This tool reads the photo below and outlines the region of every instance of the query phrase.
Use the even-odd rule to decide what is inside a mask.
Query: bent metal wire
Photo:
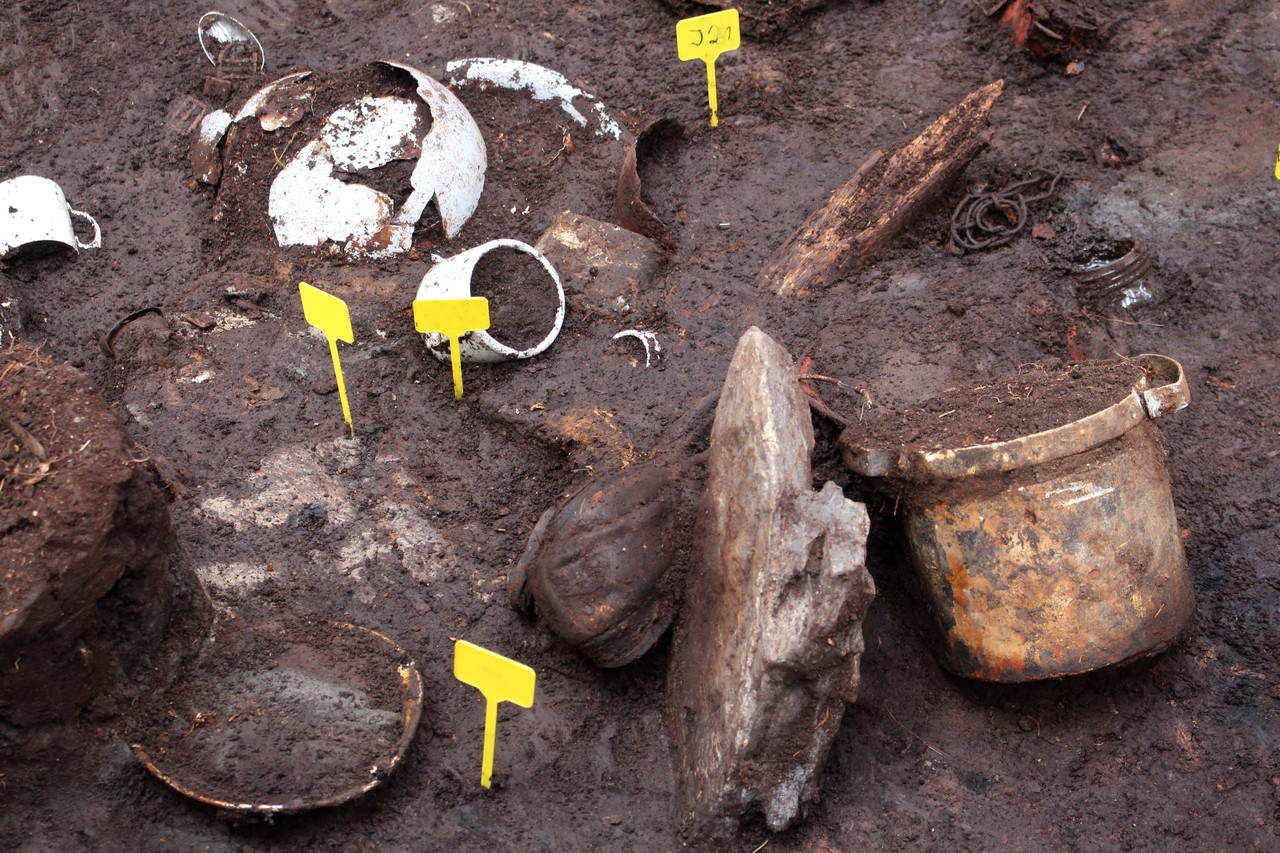
[[[1051,197],[1063,175],[1045,170],[1041,176],[1014,183],[1001,189],[988,192],[980,191],[970,192],[957,206],[952,216],[950,233],[953,246],[961,253],[996,247],[1010,242],[1025,229],[1028,218],[1027,209],[1030,204]],[[1041,192],[1025,193],[1041,187]]]

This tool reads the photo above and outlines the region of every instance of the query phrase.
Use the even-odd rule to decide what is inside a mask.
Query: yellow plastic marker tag
[[[711,112],[710,126],[718,127],[718,113],[715,68],[715,60],[722,53],[738,49],[740,45],[739,12],[735,9],[726,9],[721,11],[685,19],[678,22],[676,28],[678,55],[681,62],[701,58],[706,66],[709,103]]]
[[[530,667],[463,640],[457,640],[455,644],[454,674],[456,679],[480,690],[486,700],[486,715],[481,782],[483,787],[490,788],[495,748],[498,705],[505,700],[526,708],[532,707],[535,694],[536,672]]]
[[[339,340],[349,344],[355,342],[348,307],[344,301],[301,281],[299,288],[305,319],[311,325],[319,329],[327,338],[333,363],[338,390],[345,420],[353,438],[355,433],[341,368],[337,346]]]
[[[467,331],[486,330],[490,327],[488,300],[482,297],[470,297],[459,299],[414,300],[413,309],[416,330],[422,333],[437,332],[447,336],[450,342],[451,360],[456,399],[463,397],[463,386],[459,337]]]
[[[1275,176],[1277,180],[1280,180],[1280,150],[1278,150],[1277,163],[1276,162]]]

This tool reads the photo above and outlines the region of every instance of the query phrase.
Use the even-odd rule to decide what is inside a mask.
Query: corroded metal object
[[[655,151],[661,146],[668,145],[684,133],[679,123],[673,119],[660,119],[645,127],[627,147],[619,173],[615,202],[615,215],[618,222],[623,228],[646,237],[668,250],[674,248],[673,238],[667,226],[648,205],[644,199],[639,171],[640,161],[652,159]]]
[[[1076,674],[1156,654],[1175,642],[1194,612],[1194,598],[1174,510],[1163,444],[1151,419],[1186,407],[1190,397],[1180,364],[1160,355],[1139,356],[1146,378],[1121,401],[1068,425],[1001,443],[935,451],[861,449],[852,430],[841,439],[846,464],[857,473],[878,477],[896,499],[923,596],[936,622],[939,655],[945,667],[960,675],[988,681],[1018,682]]]

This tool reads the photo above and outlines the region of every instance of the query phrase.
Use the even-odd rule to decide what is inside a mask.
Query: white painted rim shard
[[[656,333],[650,331],[634,329],[627,329],[614,334],[611,339],[618,340],[628,337],[633,337],[640,341],[644,348],[646,357],[645,368],[650,367],[654,356],[660,361],[662,357],[662,349]]]
[[[251,117],[258,116],[265,107],[273,93],[278,89],[303,80],[310,76],[310,70],[287,75],[264,86],[255,92],[243,105],[233,118],[232,122],[239,122]]]
[[[589,103],[589,110],[596,126],[594,132],[597,138],[619,140],[622,134],[621,126],[596,97],[576,87],[561,73],[539,65],[512,59],[492,58],[468,58],[449,62],[445,69],[452,75],[449,80],[451,85],[462,87],[471,84],[487,84],[510,90],[528,92],[534,100],[557,101],[564,112],[580,126],[587,127],[588,119],[574,103],[577,98]]]

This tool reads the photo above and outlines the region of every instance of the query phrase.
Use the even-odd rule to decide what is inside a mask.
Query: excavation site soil
[[[632,663],[604,669],[509,600],[525,544],[547,508],[623,469],[708,448],[713,396],[745,331],[757,326],[793,356],[813,413],[813,487],[832,481],[871,513],[866,563],[877,589],[862,628],[861,682],[820,771],[820,797],[781,833],[754,815],[719,850],[1280,850],[1280,198],[1280,15],[1272,2],[994,3],[948,0],[743,3],[740,46],[715,60],[719,125],[711,126],[705,63],[677,58],[676,21],[718,9],[680,1],[232,0],[220,7],[261,41],[266,66],[206,59],[196,29],[208,6],[190,2],[17,0],[0,8],[0,179],[40,174],[101,225],[101,248],[17,253],[0,261],[0,592],[39,581],[81,525],[110,523],[67,508],[145,481],[167,506],[174,545],[163,574],[132,574],[102,597],[94,641],[43,657],[35,647],[0,659],[35,711],[0,715],[0,847],[11,850],[678,850],[683,846],[667,708],[670,633]],[[847,467],[841,453],[860,423],[881,424],[866,440],[940,448],[989,443],[1075,421],[1117,402],[1140,377],[1143,353],[1180,362],[1191,403],[1156,419],[1195,600],[1188,627],[1160,654],[1085,674],[1008,684],[953,676],[935,657],[936,627],[910,576],[896,499]],[[268,212],[274,183],[300,153],[334,109],[384,94],[405,103],[426,89],[397,62],[447,85],[476,120],[488,156],[484,187],[472,216],[456,229],[433,200],[399,254],[277,242]],[[415,326],[414,295],[436,262],[498,238],[535,245],[561,214],[620,225],[643,202],[651,258],[619,280],[616,256],[559,265],[568,304],[555,342],[529,359],[463,364],[459,399],[445,342],[430,350]],[[885,181],[904,146],[976,90],[1002,79],[976,154],[884,243],[810,288],[776,288],[761,273],[805,221],[853,176]],[[489,297],[492,338],[527,350],[557,322],[556,290],[532,254],[486,255],[473,274],[474,294]],[[486,702],[453,674],[457,639],[506,655],[536,671],[536,702],[500,705],[492,788],[480,786]],[[207,163],[221,179],[198,182],[190,149],[206,114],[236,110],[267,82],[311,70],[305,98],[234,123]],[[557,71],[584,93],[571,102],[457,80],[456,59],[516,59]],[[354,341],[336,343],[355,436],[346,426],[328,341],[304,318],[300,281],[347,304]],[[352,167],[335,191],[366,182],[407,207],[409,159],[378,172]],[[86,425],[55,414],[95,390],[129,436],[103,440],[106,413]],[[1138,285],[1109,289],[1094,273],[1109,261],[1141,265]],[[1055,9],[1028,33],[1000,22],[1030,7]],[[420,103],[407,117],[419,136],[445,121]],[[641,195],[619,205],[619,173],[631,162]],[[115,519],[133,538],[164,545],[167,534]],[[272,816],[237,807],[254,799],[297,805]],[[702,470],[694,461],[677,476],[696,500]],[[679,539],[679,571],[698,571],[696,555]]]

